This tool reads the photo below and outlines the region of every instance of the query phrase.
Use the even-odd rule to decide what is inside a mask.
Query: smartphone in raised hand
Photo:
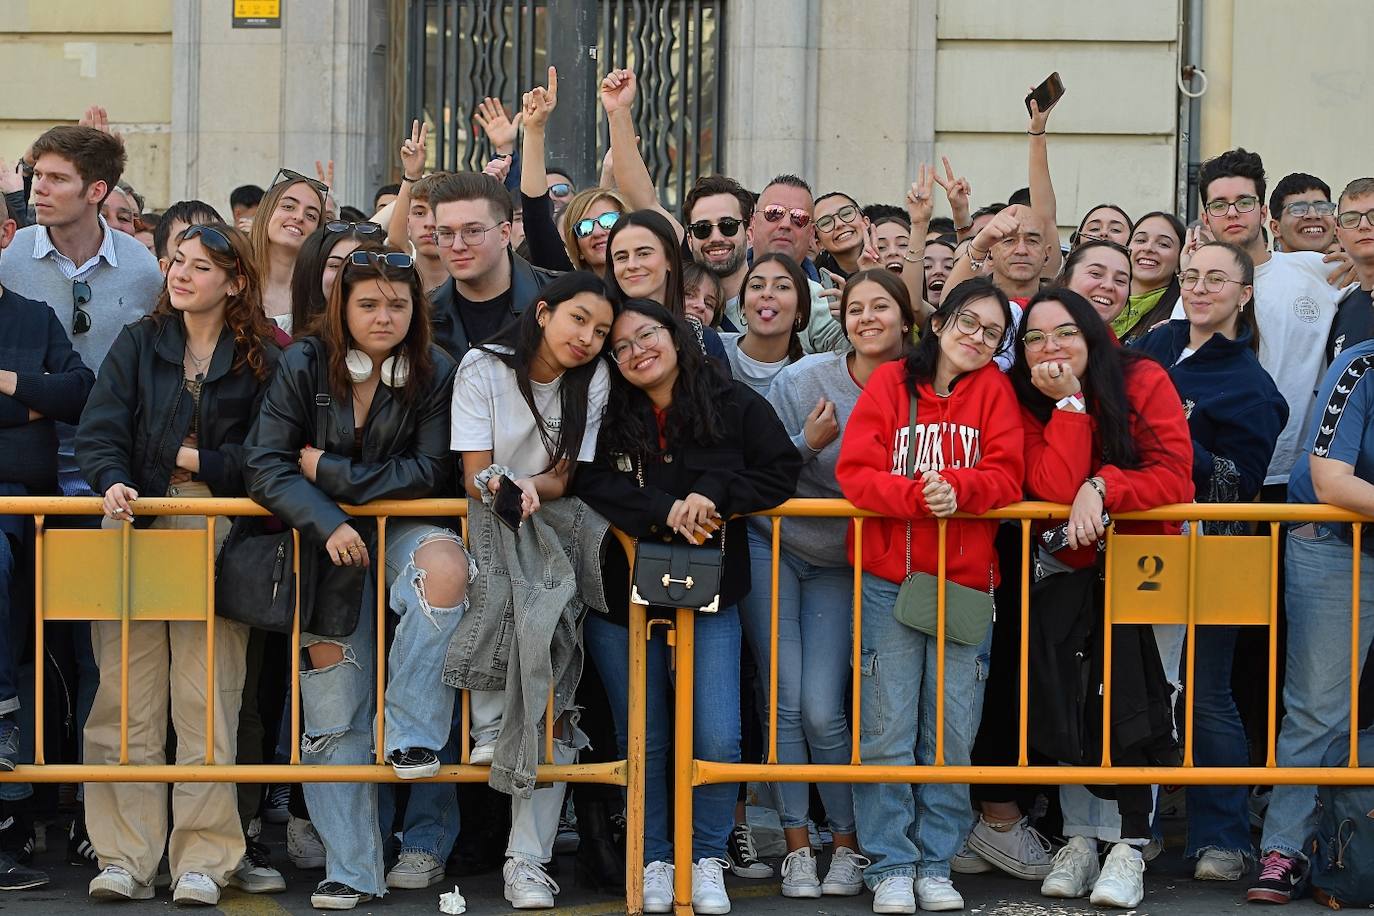
[[[1025,103],[1028,115],[1032,114],[1031,101],[1034,100],[1042,113],[1048,112],[1062,97],[1066,91],[1058,72],[1054,71],[1044,81],[1025,97]]]

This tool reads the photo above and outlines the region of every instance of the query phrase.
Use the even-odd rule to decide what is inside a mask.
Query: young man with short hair
[[[1366,177],[1352,180],[1341,193],[1335,217],[1336,239],[1351,259],[1358,284],[1349,288],[1338,304],[1326,348],[1328,363],[1334,362],[1341,351],[1366,340],[1374,339],[1374,303],[1370,294],[1374,287],[1374,178]]]
[[[258,186],[249,184],[237,187],[230,194],[231,217],[234,225],[246,232],[251,228],[252,221],[265,194],[265,190]]]
[[[1286,176],[1275,185],[1269,200],[1269,228],[1274,240],[1274,250],[1282,252],[1311,251],[1325,253],[1331,245],[1335,228],[1334,214],[1337,207],[1332,203],[1330,187],[1321,179],[1305,173],[1293,173]]]

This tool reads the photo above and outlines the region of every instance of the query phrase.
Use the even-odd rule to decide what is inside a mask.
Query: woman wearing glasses
[[[378,223],[332,220],[310,234],[302,245],[292,273],[292,308],[290,321],[282,326],[288,332],[300,336],[311,333],[311,324],[324,312],[335,280],[353,252],[362,249],[382,252],[385,245],[385,231]]]
[[[448,446],[450,393],[456,366],[430,339],[428,305],[409,254],[356,250],[339,273],[314,335],[300,340],[285,352],[246,447],[250,495],[301,533],[302,576],[312,583],[317,601],[302,610],[302,760],[311,764],[365,764],[373,761],[377,627],[371,576],[385,576],[391,610],[399,617],[389,655],[383,755],[401,779],[431,776],[440,768],[436,752],[448,741],[455,694],[440,682],[449,639],[463,614],[471,566],[457,533],[426,520],[395,517],[386,527],[385,570],[371,568],[376,550],[375,524],[344,514],[339,503],[359,505],[376,500],[436,497],[445,493],[452,467]],[[386,892],[375,783],[307,783],[304,790],[314,824],[326,846],[326,876],[310,899],[316,908],[347,909]]]
[[[796,261],[784,254],[774,253],[757,259],[746,274],[742,289],[742,313],[747,329],[741,334],[728,333],[722,336],[733,376],[748,385],[761,396],[767,397],[774,377],[786,366],[803,357],[801,335],[811,317],[812,300],[806,276]]]
[[[590,188],[575,195],[563,211],[561,233],[567,258],[573,269],[604,273],[608,259],[608,239],[620,217],[631,209],[618,192],[602,188]]]
[[[1288,418],[1288,405],[1257,358],[1260,334],[1253,306],[1253,262],[1242,248],[1216,242],[1200,247],[1179,279],[1187,320],[1175,320],[1143,337],[1137,347],[1165,364],[1184,404],[1192,439],[1194,485],[1198,502],[1253,502],[1258,495],[1279,434]],[[1246,766],[1250,758],[1247,738],[1231,687],[1238,627],[1197,627],[1195,676],[1190,688],[1194,713],[1194,763],[1199,766]],[[1247,787],[1191,786],[1186,789],[1188,821],[1187,858],[1197,858],[1194,877],[1201,880],[1239,880],[1253,863]],[[1210,522],[1203,524],[1203,534],[1248,534],[1244,523]]]
[[[266,315],[289,333],[293,310],[292,283],[295,263],[306,238],[317,229],[324,218],[328,188],[323,183],[283,168],[262,200],[249,235],[255,264],[263,279],[262,302]]]
[[[751,588],[745,521],[724,519],[777,506],[793,494],[802,461],[769,403],[738,382],[731,382],[715,362],[703,356],[694,328],[657,301],[629,298],[613,326],[608,347],[618,370],[612,377],[610,398],[594,461],[579,468],[575,492],[622,530],[641,539],[680,543],[698,541],[724,552],[718,611],[696,615],[694,750],[703,759],[737,763],[740,758],[739,696],[741,633],[736,604]],[[658,630],[648,647],[644,912],[672,912],[673,866],[668,820],[670,792],[667,768],[671,713],[670,649]],[[702,914],[728,913],[730,906],[723,879],[727,841],[733,828],[737,785],[702,786],[693,791],[693,910]],[[621,609],[610,615],[589,614],[584,621],[587,649],[606,686],[622,755],[627,742],[628,637]],[[608,558],[608,581],[618,574],[610,564],[624,562],[614,547]]]
[[[1165,370],[1151,358],[1116,344],[1094,303],[1068,288],[1053,288],[1039,292],[1026,306],[1010,377],[1022,406],[1026,462],[1026,497],[1071,505],[1064,548],[1052,553],[1041,547],[1036,558],[1037,579],[1093,566],[1098,560],[1098,543],[1106,536],[1102,514],[1142,510],[1193,499],[1191,435],[1176,391]],[[1151,837],[1152,794],[1149,787],[1117,787],[1115,801],[1100,799],[1080,786],[1063,786],[1059,790],[1068,844],[1056,854],[1041,889],[1046,896],[1074,898],[1091,893],[1093,904],[1134,908],[1143,897],[1143,851]],[[1164,671],[1144,672],[1176,684],[1182,628],[1157,627],[1154,636]],[[1122,533],[1177,534],[1178,523],[1124,522],[1117,526]],[[1145,762],[1140,749],[1114,747],[1114,760]],[[1113,843],[1104,867],[1099,868],[1097,841]],[[1162,709],[1161,717],[1171,722],[1171,709]]]
[[[860,258],[869,239],[870,223],[855,200],[839,191],[823,195],[815,200],[814,221],[818,241],[823,251],[815,260],[815,265],[845,280],[860,269]]]
[[[83,474],[103,496],[107,527],[131,522],[139,527],[205,528],[201,517],[140,517],[137,500],[142,495],[188,498],[244,496],[245,439],[267,380],[279,355],[260,303],[260,281],[246,236],[224,224],[191,226],[180,235],[163,291],[151,315],[124,328],[106,358],[77,430],[76,454]],[[242,864],[245,848],[233,784],[181,783],[172,790],[169,845],[167,786],[153,783],[91,783],[86,788],[86,823],[103,871],[90,883],[89,894],[96,899],[149,899],[164,847],[169,848],[174,902],[213,905]],[[128,623],[128,763],[164,764],[169,699],[178,741],[177,764],[192,765],[206,761],[206,625],[196,621]],[[121,623],[92,623],[93,648],[102,675],[85,732],[85,760],[96,765],[119,763],[121,737]],[[218,762],[234,761],[248,626],[220,618],[215,625],[214,755]],[[216,540],[227,534],[227,519],[216,519]]]
[[[991,629],[971,646],[937,639],[894,618],[901,584],[912,571],[937,574],[938,521],[961,511],[976,514],[1009,504],[1020,497],[1023,463],[1020,420],[1013,390],[992,360],[1012,320],[1007,296],[984,279],[967,281],[947,294],[917,346],[902,360],[881,365],[869,378],[849,417],[835,473],[843,494],[857,506],[889,517],[864,521],[861,555],[849,558],[863,565],[861,755],[865,764],[934,764],[939,652],[944,654],[944,763],[967,766],[980,714]],[[874,891],[873,911],[887,913],[963,909],[963,899],[950,881],[950,864],[962,841],[970,805],[967,785],[854,784],[853,793],[858,832],[871,862],[864,880]],[[952,520],[946,524],[948,582],[986,594],[989,611],[998,575],[994,538],[997,522]]]

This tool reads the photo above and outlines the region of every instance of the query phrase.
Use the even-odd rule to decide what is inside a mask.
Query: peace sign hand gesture
[[[412,123],[410,137],[402,142],[400,149],[400,156],[402,167],[402,175],[412,181],[418,180],[423,174],[427,156],[427,124],[421,120],[415,119]]]
[[[945,172],[944,179],[932,168],[932,179],[943,188],[946,194],[956,226],[967,226],[970,203],[971,187],[967,179],[961,176],[956,178],[947,156],[941,156]]]
[[[933,212],[932,186],[938,179],[934,168],[922,162],[919,166],[917,181],[913,183],[906,196],[906,206],[913,225],[929,223]]]

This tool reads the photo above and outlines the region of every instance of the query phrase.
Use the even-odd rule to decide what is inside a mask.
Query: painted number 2
[[[1161,590],[1162,586],[1159,578],[1164,568],[1164,562],[1161,556],[1153,555],[1142,555],[1137,561],[1138,570],[1144,577],[1137,587],[1137,591],[1157,592]]]

